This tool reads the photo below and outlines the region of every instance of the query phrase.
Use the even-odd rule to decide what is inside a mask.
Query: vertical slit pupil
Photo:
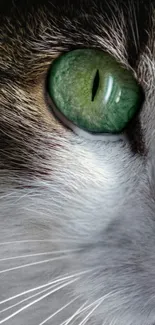
[[[95,76],[92,89],[92,101],[94,101],[95,97],[96,96],[99,85],[100,78],[99,74],[99,70],[97,70]]]

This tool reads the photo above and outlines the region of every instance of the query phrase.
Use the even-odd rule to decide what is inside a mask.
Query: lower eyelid
[[[49,95],[48,94],[47,102],[48,100],[48,104],[53,112],[54,116],[61,122],[62,122],[64,126],[65,126],[71,130],[76,134],[79,136],[92,141],[96,141],[113,142],[124,141],[126,140],[126,136],[125,133],[117,134],[116,135],[112,134],[95,134],[88,132],[85,131],[81,129],[75,125],[64,116],[60,111],[56,109],[54,104],[53,104]]]

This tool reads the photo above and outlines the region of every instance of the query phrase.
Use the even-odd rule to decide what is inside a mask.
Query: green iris
[[[54,61],[49,72],[48,87],[49,94],[56,107],[67,119],[80,128],[92,133],[118,133],[122,131],[133,117],[142,104],[142,97],[141,88],[135,79],[131,71],[127,70],[110,55],[99,50],[91,49],[79,49],[64,54]]]

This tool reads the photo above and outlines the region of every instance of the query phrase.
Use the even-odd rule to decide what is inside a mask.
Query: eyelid
[[[61,123],[72,131],[79,136],[92,141],[115,142],[121,141],[125,141],[126,140],[126,136],[125,133],[115,134],[104,133],[98,134],[94,134],[86,131],[73,124],[74,123],[70,121],[56,108],[49,95],[48,94],[47,102],[48,100],[48,104],[52,110],[54,115],[58,120]]]

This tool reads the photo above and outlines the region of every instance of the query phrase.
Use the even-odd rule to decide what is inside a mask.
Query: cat
[[[39,1],[1,0],[0,5],[0,230],[0,324],[15,325],[63,325],[101,325],[151,325],[155,324],[155,186],[155,138],[154,134],[155,120],[155,37],[155,10],[153,0],[63,0]],[[116,137],[115,141],[110,137],[86,137],[82,134],[78,134],[57,118],[50,107],[47,89],[47,77],[51,64],[61,55],[78,49],[96,49],[107,53],[124,67],[132,72],[143,90],[144,100],[138,112],[124,130],[122,139]]]

